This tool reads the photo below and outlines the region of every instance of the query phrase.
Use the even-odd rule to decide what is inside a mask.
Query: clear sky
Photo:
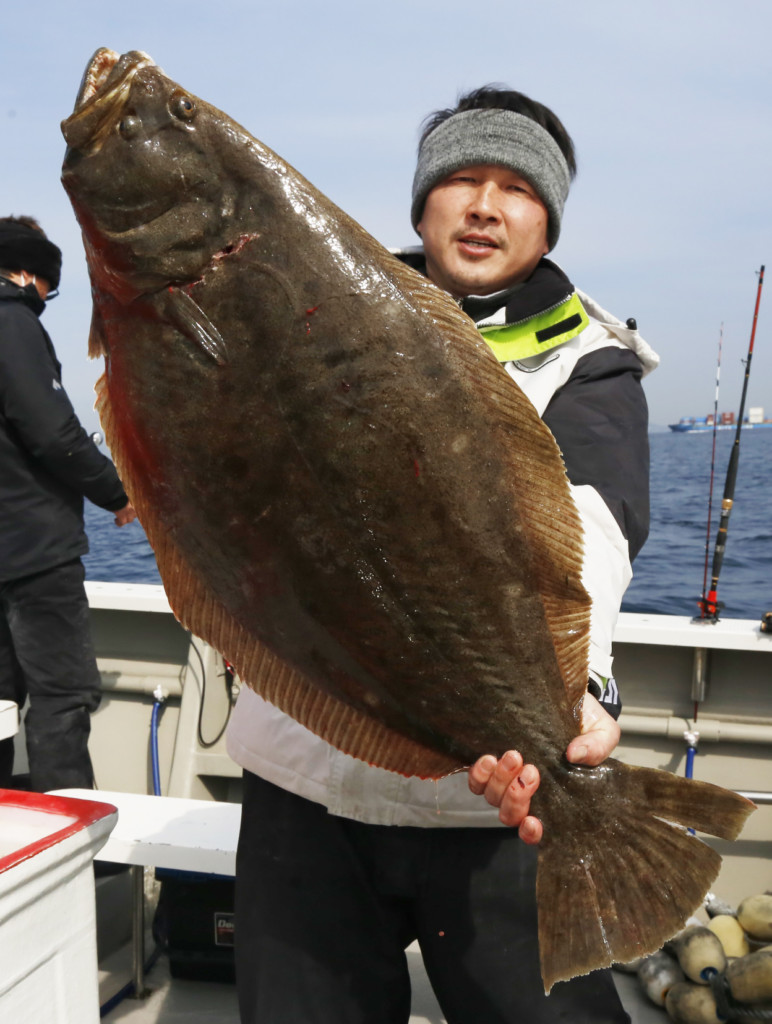
[[[33,214],[65,253],[61,293],[43,315],[64,367],[64,383],[86,427],[96,429],[92,387],[101,367],[86,358],[91,301],[78,228],[58,178],[65,147],[58,124],[70,113],[86,62],[98,47],[144,50],[183,87],[222,109],[290,162],[388,247],[417,243],[407,216],[419,123],[429,111],[454,104],[458,92],[490,82],[506,83],[552,106],[574,138],[580,163],[554,256],[576,284],[623,319],[635,315],[642,333],[663,359],[646,384],[653,424],[662,425],[688,414],[705,414],[713,408],[719,331],[724,329],[720,406],[737,411],[760,265],[772,261],[771,4],[766,0],[529,0],[389,0],[385,3],[297,0],[135,0],[123,4],[100,0],[40,0],[35,4],[4,3],[0,35],[0,213]],[[761,405],[772,418],[772,280],[762,297],[747,405]]]

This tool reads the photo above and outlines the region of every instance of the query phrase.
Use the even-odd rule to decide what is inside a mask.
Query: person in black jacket
[[[93,648],[81,557],[89,550],[83,518],[83,497],[115,513],[115,523],[121,527],[137,517],[110,460],[101,454],[81,424],[61,383],[61,369],[52,342],[38,319],[60,283],[61,253],[31,217],[0,218],[0,699],[16,701],[20,708],[29,700],[25,723],[31,790],[40,792],[67,787],[92,788],[93,776],[88,747],[90,716],[100,701],[100,679]],[[0,787],[11,785],[14,753],[13,739],[0,740]]]

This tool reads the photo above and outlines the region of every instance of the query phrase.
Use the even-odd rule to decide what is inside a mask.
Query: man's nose
[[[498,221],[501,216],[500,207],[497,201],[498,187],[492,182],[483,182],[476,188],[468,209],[468,214],[474,218],[483,219],[487,221]]]

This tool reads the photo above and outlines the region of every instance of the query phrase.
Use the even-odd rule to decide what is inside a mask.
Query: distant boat
[[[672,432],[682,433],[712,432],[714,428],[714,415],[710,415],[701,417],[682,417],[678,423],[668,425]],[[748,415],[742,423],[742,429],[772,428],[772,420],[765,419],[763,407],[754,407],[749,409]],[[715,426],[715,430],[737,430],[737,424],[734,412],[720,414],[718,422]]]

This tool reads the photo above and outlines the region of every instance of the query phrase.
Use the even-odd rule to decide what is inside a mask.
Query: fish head
[[[96,51],[85,71],[73,113],[61,124],[67,147],[61,177],[83,232],[87,259],[95,291],[103,289],[123,303],[171,284],[197,279],[216,253],[233,241],[238,194],[238,160],[229,159],[227,173],[223,165],[223,152],[253,140],[225,115],[172,82],[145,52],[132,51],[121,56],[108,48]]]

